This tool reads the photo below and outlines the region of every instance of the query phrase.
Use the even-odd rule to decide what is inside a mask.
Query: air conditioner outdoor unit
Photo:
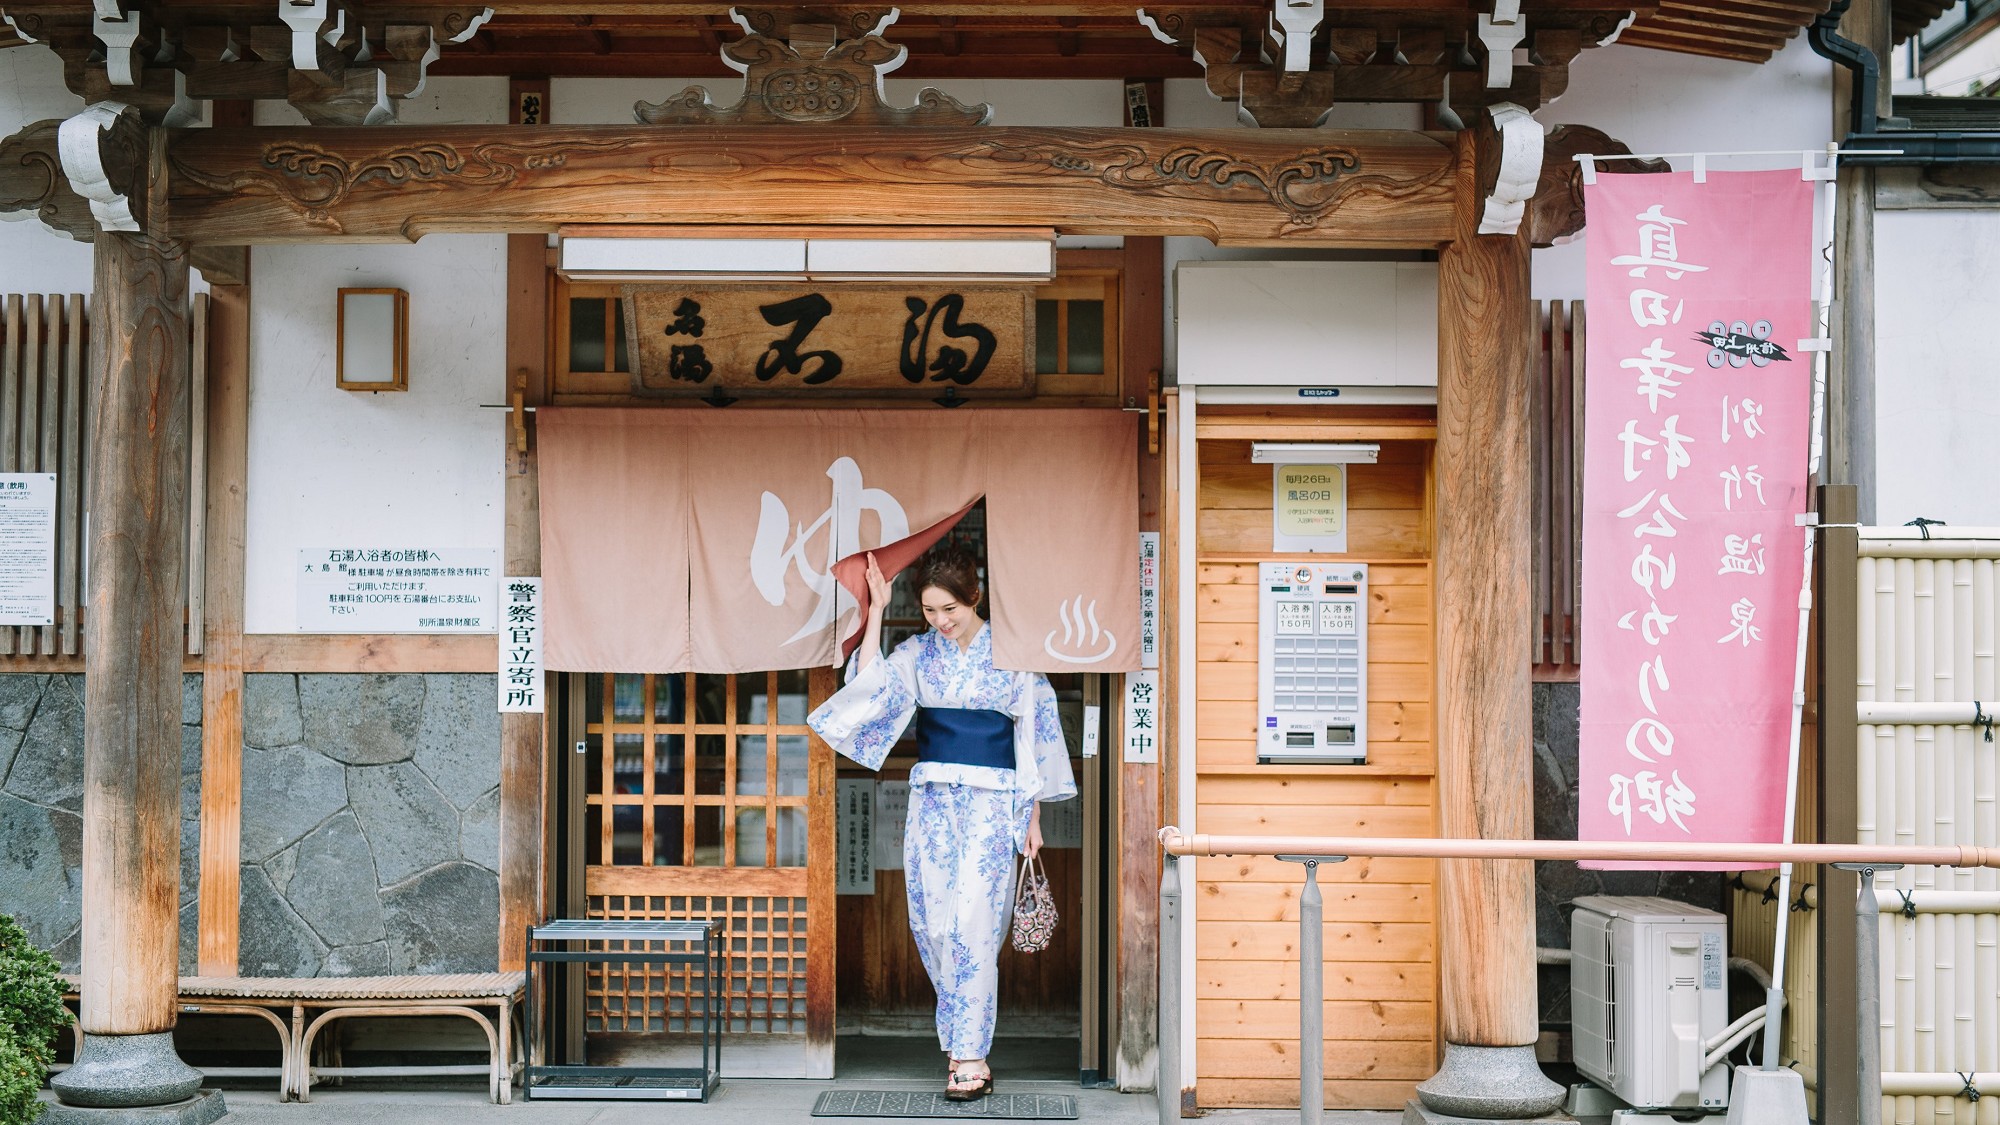
[[[1658,896],[1592,896],[1575,899],[1571,925],[1571,996],[1574,1063],[1585,1076],[1635,1108],[1719,1111],[1727,1107],[1730,1071],[1726,1058],[1707,1063],[1711,1043],[1728,1025],[1726,924],[1723,915]]]

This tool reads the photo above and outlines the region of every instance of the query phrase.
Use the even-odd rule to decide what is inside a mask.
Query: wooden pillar
[[[100,232],[95,241],[95,295],[90,320],[90,523],[85,692],[81,1028],[88,1037],[169,1032],[175,1024],[177,991],[182,659],[187,501],[186,466],[189,445],[188,256],[184,244],[147,235]]]
[[[212,286],[209,306],[207,515],[205,639],[203,649],[203,740],[198,966],[203,975],[230,976],[239,969],[241,770],[243,738],[244,629],[243,602],[247,508],[247,431],[250,292],[248,284]]]
[[[1435,454],[1436,707],[1437,777],[1442,836],[1532,839],[1531,683],[1529,666],[1531,517],[1529,244],[1525,236],[1479,235],[1474,137],[1484,129],[1460,132],[1456,238],[1439,256],[1438,436]],[[1529,1047],[1537,1038],[1533,875],[1528,861],[1443,861],[1438,875],[1444,1036],[1449,1044],[1485,1047]]]
[[[1126,763],[1114,737],[1103,759],[1107,771],[1116,770],[1116,821],[1112,837],[1116,851],[1115,979],[1112,1038],[1117,1053],[1109,1074],[1123,1090],[1154,1088],[1157,1070],[1160,851],[1156,837],[1161,824],[1161,763]],[[1164,242],[1161,238],[1126,238],[1121,283],[1121,370],[1126,406],[1153,410],[1158,397],[1163,335]],[[1174,452],[1154,428],[1158,416],[1150,412],[1138,435],[1140,530],[1161,531],[1164,481],[1161,454]],[[1107,713],[1122,716],[1118,701],[1107,701]],[[1162,618],[1171,603],[1162,590]],[[1160,565],[1169,557],[1163,550]]]
[[[525,927],[542,916],[543,824],[541,813],[545,803],[543,774],[545,714],[502,714],[501,719],[499,964],[503,971],[521,970],[525,964]],[[507,351],[510,375],[507,401],[531,405],[544,400],[548,276],[545,239],[535,234],[508,238],[508,306]],[[507,576],[540,575],[538,476],[535,452],[526,442],[525,422],[510,412],[506,420],[504,569]]]

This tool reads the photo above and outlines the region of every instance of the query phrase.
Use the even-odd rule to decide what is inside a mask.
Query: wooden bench
[[[372,977],[282,978],[246,977],[181,977],[178,986],[178,1008],[185,1013],[260,1016],[278,1032],[281,1053],[280,1100],[309,1101],[312,1083],[321,1077],[487,1074],[491,1101],[508,1105],[515,1068],[514,1013],[526,985],[524,972]],[[339,1064],[337,1049],[332,1064],[318,1067],[312,1064],[313,1041],[326,1025],[346,1017],[459,1016],[473,1020],[486,1035],[490,1058],[486,1065],[425,1065],[352,1067]],[[270,1068],[203,1070],[207,1075],[270,1075]],[[79,978],[66,976],[73,994]],[[496,1016],[490,1020],[483,1010],[491,1008]]]

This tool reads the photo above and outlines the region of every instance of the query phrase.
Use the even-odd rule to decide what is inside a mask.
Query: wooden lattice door
[[[723,920],[727,986],[725,1074],[832,1077],[834,994],[834,824],[832,751],[805,726],[806,712],[834,690],[834,672],[821,669],[734,674],[591,675],[584,691],[584,897],[591,918],[713,918]],[[682,967],[595,965],[584,976],[583,1019],[592,1054],[642,1058],[650,1048],[698,1030],[702,980]]]

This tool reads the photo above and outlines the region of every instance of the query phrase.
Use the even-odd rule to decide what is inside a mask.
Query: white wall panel
[[[254,248],[250,395],[245,628],[250,633],[291,632],[296,627],[294,569],[299,548],[342,546],[502,547],[504,412],[480,410],[478,404],[504,401],[506,240],[500,236],[434,235],[408,246],[287,246]],[[336,289],[343,287],[395,287],[410,292],[410,390],[382,393],[344,391],[335,387]]]

